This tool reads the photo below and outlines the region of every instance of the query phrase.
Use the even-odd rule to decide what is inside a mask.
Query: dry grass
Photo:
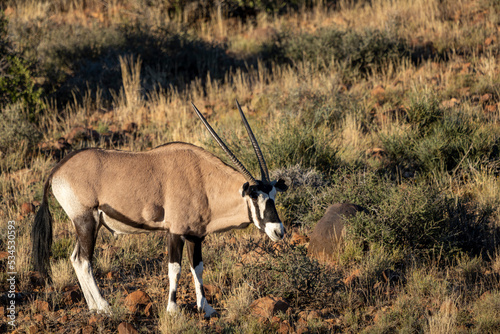
[[[486,132],[485,138],[498,138],[500,63],[498,55],[498,15],[489,1],[398,0],[394,1],[343,1],[335,8],[325,8],[320,2],[312,9],[280,16],[261,13],[252,21],[244,23],[225,17],[212,8],[209,19],[191,23],[188,11],[178,17],[171,17],[151,6],[141,7],[141,1],[109,1],[105,7],[101,1],[61,1],[59,6],[29,0],[10,4],[6,12],[12,24],[30,24],[110,28],[138,19],[151,30],[167,27],[173,31],[187,30],[189,36],[219,47],[225,53],[241,59],[259,59],[245,67],[236,67],[221,77],[206,73],[182,87],[174,85],[145,90],[144,79],[160,83],[164,74],[145,64],[147,59],[137,54],[119,57],[120,87],[109,100],[105,98],[107,86],[76,96],[65,106],[51,100],[39,121],[43,142],[54,142],[80,125],[104,134],[120,132],[131,121],[138,125],[136,138],[110,146],[127,150],[146,150],[170,141],[186,141],[217,151],[191,111],[190,102],[194,102],[245,160],[252,164],[252,153],[234,107],[234,99],[238,97],[262,143],[270,162],[279,155],[288,167],[309,162],[288,157],[285,143],[312,133],[312,140],[303,152],[317,151],[319,142],[333,152],[339,163],[319,172],[326,180],[318,187],[304,186],[292,189],[290,197],[278,198],[280,214],[303,233],[308,233],[329,200],[356,198],[328,195],[329,188],[377,173],[384,175],[379,181],[391,186],[397,178],[401,192],[412,186],[429,185],[459,202],[465,201],[474,215],[487,215],[489,224],[500,227],[500,193],[497,155],[473,156],[482,137],[459,151],[458,168],[415,173],[408,178],[400,165],[394,167],[386,138],[401,142],[408,137],[410,145],[421,128],[409,122],[407,111],[419,101],[436,99],[445,116],[463,115],[464,123],[477,125],[477,136]],[[347,240],[342,252],[335,256],[335,269],[346,276],[360,266],[364,268],[350,287],[336,290],[335,300],[343,301],[319,310],[327,315],[308,325],[311,331],[370,332],[420,331],[434,333],[453,333],[465,328],[489,331],[498,324],[498,296],[495,276],[500,273],[500,252],[497,247],[483,259],[463,252],[447,261],[440,253],[424,258],[375,245],[368,246],[359,240]],[[178,315],[166,314],[166,290],[165,239],[159,234],[126,236],[115,240],[104,230],[98,238],[95,265],[107,298],[119,310],[106,330],[114,331],[118,322],[127,320],[151,330],[164,333],[218,331],[274,331],[275,325],[255,323],[248,316],[248,306],[257,296],[244,280],[238,261],[260,238],[253,229],[208,237],[206,241],[205,282],[222,289],[215,303],[222,321],[206,321],[187,307]],[[361,32],[370,29],[390,32],[413,47],[429,47],[435,57],[416,61],[406,58],[362,75],[338,62],[319,65],[311,61],[289,63],[267,62],[258,53],[288,36],[319,32],[322,28]],[[0,235],[3,241],[6,222],[14,218],[20,226],[17,263],[21,290],[29,294],[31,290],[30,240],[29,233],[32,215],[21,213],[21,203],[40,200],[43,183],[56,161],[34,149],[33,157],[21,141],[18,154],[10,156],[0,175]],[[146,321],[140,316],[133,318],[120,308],[125,292],[143,283],[157,305],[158,312]],[[59,259],[53,262],[54,284],[57,291],[77,282],[68,259]],[[52,201],[55,238],[73,238],[72,228],[62,210]],[[181,290],[187,294],[185,305],[194,302],[193,285],[185,261]],[[399,274],[397,282],[385,282],[383,275],[388,269]],[[307,309],[293,309],[288,319],[298,328],[299,313]],[[74,147],[94,146],[107,147],[103,138],[99,142],[83,141]],[[353,177],[336,180],[329,176],[339,173],[340,165]],[[373,200],[370,209],[379,213],[380,203]],[[54,320],[48,331],[64,326]],[[57,297],[38,296],[57,304]],[[60,306],[62,313],[72,315],[67,306]],[[453,98],[457,100],[454,108],[445,107]],[[101,278],[111,271],[113,279]],[[288,136],[280,142],[282,132]],[[491,37],[491,45],[484,44]]]

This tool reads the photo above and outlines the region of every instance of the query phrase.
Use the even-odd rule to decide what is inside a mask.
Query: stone
[[[71,306],[76,303],[78,303],[81,299],[82,298],[80,292],[75,290],[73,290],[71,291],[65,292],[63,295],[63,300],[65,305],[70,306]]]
[[[90,334],[94,333],[94,330],[92,326],[88,325],[89,326],[86,326],[81,329],[81,333],[84,334]]]
[[[78,142],[79,141],[84,141],[93,140],[94,142],[98,142],[100,136],[98,132],[92,129],[88,129],[82,126],[78,126],[78,127],[73,128],[64,138],[68,144],[72,145]]]
[[[497,104],[492,104],[494,105],[485,105],[484,108],[485,112],[490,113],[494,113],[496,112],[498,108],[497,109]]]
[[[33,316],[33,319],[38,323],[43,323],[43,320],[44,318],[42,314],[37,314]]]
[[[148,304],[147,305],[144,310],[144,314],[148,317],[153,316],[154,314],[153,303],[151,302]]]
[[[49,306],[48,302],[39,300],[35,300],[33,303],[35,311],[38,312],[49,312]]]
[[[250,305],[250,309],[252,314],[257,316],[270,319],[276,314],[280,311],[282,312],[286,312],[290,306],[288,302],[284,299],[271,296],[267,296],[256,300]]]
[[[319,260],[324,261],[331,260],[334,254],[338,251],[342,244],[345,233],[345,220],[355,216],[359,211],[366,211],[365,209],[357,205],[349,203],[337,203],[328,207],[323,217],[319,220],[310,236],[310,240],[308,250],[309,255]]]
[[[293,232],[291,237],[290,240],[290,244],[295,246],[304,245],[308,243],[310,239],[310,238],[304,235],[302,235],[296,232]]]
[[[138,332],[133,325],[132,325],[129,323],[123,322],[119,324],[118,329],[118,333],[121,334],[137,334]]]
[[[138,129],[138,125],[134,122],[129,122],[124,125],[122,130],[126,133],[135,133]]]
[[[8,258],[9,254],[8,252],[4,251],[0,251],[0,261],[1,261]]]
[[[102,322],[102,316],[96,314],[92,314],[89,319],[88,321],[88,325],[92,325],[91,326],[100,322],[101,320]]]
[[[348,286],[349,286],[359,278],[361,274],[361,268],[360,270],[359,268],[352,271],[349,276],[344,279],[344,284]]]
[[[133,313],[137,311],[141,306],[145,307],[146,306],[151,302],[151,299],[148,294],[140,290],[138,290],[129,294],[125,299],[125,305],[131,313]]]
[[[31,203],[26,202],[21,205],[20,212],[23,215],[27,215],[35,212],[35,206]]]
[[[215,299],[220,299],[221,295],[221,290],[217,286],[210,284],[205,284],[203,285],[204,293],[206,298],[209,303],[213,303]]]
[[[492,95],[488,93],[486,93],[480,97],[480,102],[484,103],[489,101],[492,97]]]
[[[445,108],[452,108],[457,106],[461,103],[460,102],[459,100],[455,98],[451,98],[450,100],[444,101],[441,104],[442,107]]]
[[[384,87],[380,85],[376,85],[371,91],[371,96],[373,96],[379,102],[383,102],[385,97],[384,98],[385,91]]]

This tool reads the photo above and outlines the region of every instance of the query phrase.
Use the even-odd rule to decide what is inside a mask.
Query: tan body
[[[90,149],[79,152],[62,163],[52,175],[52,189],[55,196],[69,215],[78,216],[79,212],[69,213],[73,210],[82,210],[97,209],[103,212],[103,223],[115,234],[141,233],[153,230],[167,230],[175,234],[203,237],[210,233],[224,231],[240,224],[249,225],[248,211],[244,198],[239,195],[245,180],[241,174],[212,154],[196,146],[184,143],[171,143],[146,152],[131,152]],[[68,192],[72,193],[81,207],[75,203],[68,203]]]

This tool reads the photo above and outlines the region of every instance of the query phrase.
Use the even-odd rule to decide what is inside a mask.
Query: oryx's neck
[[[221,188],[212,192],[207,192],[213,194],[209,198],[212,214],[207,226],[207,233],[220,232],[236,228],[243,228],[249,225],[250,221],[249,218],[247,205],[243,197],[241,196],[240,189],[245,181],[239,173],[229,180],[221,180],[220,184]]]

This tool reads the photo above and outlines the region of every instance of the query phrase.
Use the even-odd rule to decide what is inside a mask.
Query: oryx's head
[[[251,174],[234,155],[220,138],[194,104],[192,104],[196,113],[213,137],[228,156],[234,165],[243,175],[247,181],[240,190],[241,195],[246,201],[250,219],[260,230],[264,232],[274,241],[278,241],[284,237],[285,231],[276,209],[274,200],[277,192],[281,192],[286,191],[288,187],[285,181],[281,179],[277,181],[270,181],[267,166],[259,146],[242,110],[237,100],[236,102],[238,109],[257,156],[261,172],[261,180],[256,180]]]

